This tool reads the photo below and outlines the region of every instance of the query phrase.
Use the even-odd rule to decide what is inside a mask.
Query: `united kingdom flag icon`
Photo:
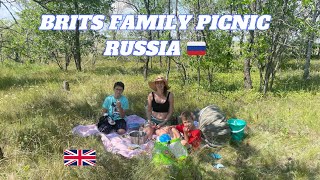
[[[64,150],[64,165],[67,166],[95,166],[96,162],[96,151],[94,150]]]

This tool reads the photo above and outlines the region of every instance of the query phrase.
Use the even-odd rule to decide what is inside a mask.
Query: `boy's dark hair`
[[[185,119],[189,119],[194,120],[195,118],[193,113],[189,111],[185,111],[181,113],[181,120]]]
[[[119,86],[123,88],[124,91],[124,83],[120,81],[118,83],[117,81],[114,85],[113,89],[117,86]]]

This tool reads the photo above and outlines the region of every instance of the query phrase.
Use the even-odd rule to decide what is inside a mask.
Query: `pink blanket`
[[[118,154],[120,154],[125,157],[130,158],[134,157],[141,154],[145,154],[150,155],[154,145],[154,141],[149,141],[146,143],[139,146],[131,143],[130,139],[129,139],[128,135],[125,135],[121,136],[114,132],[106,135],[106,134],[100,132],[95,124],[91,125],[79,125],[73,128],[73,133],[82,137],[86,137],[92,135],[101,136],[101,139],[106,151]],[[126,118],[127,124],[136,123],[141,124],[145,122],[146,121],[142,118],[138,116],[134,115],[131,115]],[[127,131],[130,132],[130,130]]]

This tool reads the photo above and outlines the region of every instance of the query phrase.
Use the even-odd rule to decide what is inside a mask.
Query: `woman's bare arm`
[[[149,93],[148,97],[147,110],[147,114],[146,112],[147,118],[148,119],[146,120],[151,121],[152,106],[152,93]]]

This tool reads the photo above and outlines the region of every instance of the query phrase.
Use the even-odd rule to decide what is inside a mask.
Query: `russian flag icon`
[[[188,42],[187,45],[187,53],[189,56],[196,55],[205,55],[206,53],[206,43],[204,42]]]

